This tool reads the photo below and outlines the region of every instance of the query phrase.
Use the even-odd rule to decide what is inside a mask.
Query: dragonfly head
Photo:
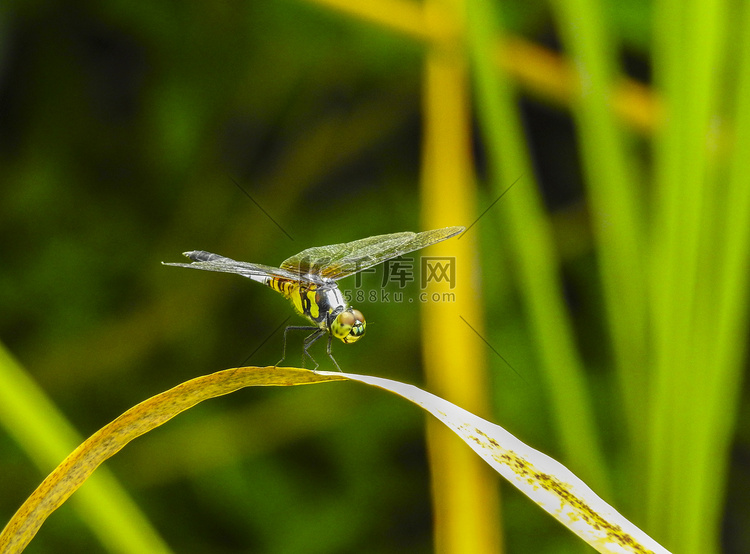
[[[366,325],[364,316],[359,310],[348,308],[336,316],[330,327],[332,335],[346,343],[352,343],[356,341],[365,334],[365,329]]]

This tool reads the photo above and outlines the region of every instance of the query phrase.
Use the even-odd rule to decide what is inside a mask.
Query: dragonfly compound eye
[[[331,326],[331,331],[334,336],[346,343],[352,343],[356,341],[365,334],[365,320],[363,315],[359,310],[353,309],[349,309],[338,315]]]

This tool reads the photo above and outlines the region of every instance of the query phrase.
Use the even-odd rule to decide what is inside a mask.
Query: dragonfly
[[[309,347],[324,336],[328,336],[327,353],[339,371],[341,370],[331,351],[333,337],[347,344],[354,343],[365,335],[366,322],[362,313],[347,304],[337,284],[339,280],[394,258],[429,246],[460,234],[465,228],[460,225],[421,232],[402,232],[373,236],[345,243],[309,248],[283,261],[279,267],[238,261],[216,254],[204,251],[191,251],[182,253],[193,263],[162,263],[166,265],[211,271],[237,274],[270,287],[290,300],[297,313],[308,319],[314,326],[287,326],[284,332],[283,357],[275,366],[279,365],[285,360],[287,333],[292,330],[305,330],[314,331],[303,340],[303,366],[306,355],[312,360],[316,370],[319,365],[309,352]]]

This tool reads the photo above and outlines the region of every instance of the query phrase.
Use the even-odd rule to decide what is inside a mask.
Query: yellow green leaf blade
[[[469,446],[502,475],[556,518],[600,552],[607,553],[648,553],[669,554],[666,550],[607,504],[561,464],[528,446],[503,429],[419,388],[387,379],[361,375],[311,371],[296,368],[249,367],[226,370],[191,380],[140,403],[87,439],[50,474],[17,512],[0,535],[0,552],[20,552],[34,536],[46,518],[70,496],[93,472],[99,465],[135,438],[161,425],[178,414],[207,399],[227,394],[248,386],[286,386],[349,379],[373,385],[395,393],[419,405],[434,415],[465,440]]]
[[[101,463],[113,455],[134,439],[161,425],[182,412],[205,400],[230,393],[248,386],[288,386],[343,379],[340,374],[320,375],[305,369],[277,367],[246,367],[226,370],[193,379],[148,399],[132,408],[88,438],[59,465],[42,483],[18,510],[0,535],[0,552],[11,553],[22,551],[34,536],[47,517],[79,488]]]
[[[0,342],[0,425],[27,455],[30,461],[45,473],[68,455],[83,439],[51,399],[33,378],[28,371]],[[143,512],[114,475],[103,467],[88,481],[87,485],[74,499],[73,508],[106,550],[114,552],[133,553],[170,554],[170,549]]]
[[[560,463],[523,443],[501,427],[485,420],[443,399],[414,386],[382,378],[361,375],[320,372],[318,375],[341,376],[391,391],[415,403],[434,415],[461,437],[468,445],[498,472],[520,490],[598,551],[604,553],[644,553],[669,554],[665,549],[598,496],[584,483]]]

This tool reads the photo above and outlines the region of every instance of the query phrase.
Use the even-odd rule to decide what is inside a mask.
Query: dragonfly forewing
[[[455,226],[417,233],[405,232],[370,237],[346,243],[309,248],[285,260],[281,265],[282,269],[302,274],[317,274],[335,280],[343,278],[407,253],[423,248],[452,237],[463,231],[464,227]]]

